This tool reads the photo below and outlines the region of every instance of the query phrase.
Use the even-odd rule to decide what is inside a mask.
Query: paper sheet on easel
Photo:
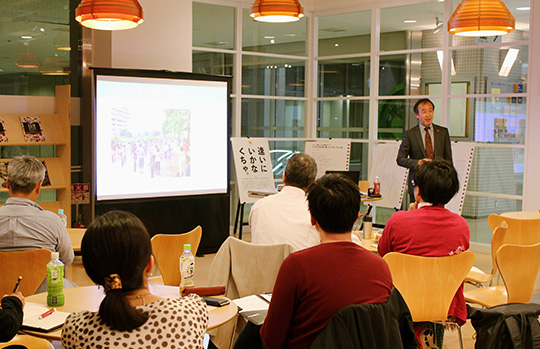
[[[305,140],[305,153],[313,157],[316,161],[318,170],[317,177],[318,178],[325,174],[326,171],[349,171],[351,139],[318,139],[316,140]]]

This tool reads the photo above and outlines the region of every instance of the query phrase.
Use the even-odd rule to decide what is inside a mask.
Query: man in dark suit
[[[396,159],[399,166],[409,168],[408,189],[411,203],[415,201],[412,180],[416,168],[426,161],[430,161],[435,158],[442,158],[452,162],[452,153],[448,129],[437,125],[433,124],[434,105],[429,99],[425,98],[419,100],[413,107],[414,112],[420,124],[408,130],[404,133],[402,142]]]

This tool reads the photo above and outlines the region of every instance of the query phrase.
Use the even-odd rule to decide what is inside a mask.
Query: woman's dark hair
[[[119,211],[111,211],[95,219],[88,228],[83,238],[81,245],[82,258],[84,267],[89,277],[98,285],[105,285],[105,278],[112,274],[119,274],[123,289],[112,289],[107,291],[99,309],[99,315],[108,326],[121,331],[132,330],[144,324],[148,318],[147,314],[131,306],[124,293],[142,288],[145,269],[152,253],[150,238],[149,234],[142,222],[131,213]]]
[[[358,218],[360,207],[361,197],[359,189],[357,184],[347,177],[341,174],[327,174],[318,179],[308,188],[307,197],[310,213],[322,229],[328,233],[346,233],[351,231],[354,223]]]
[[[457,173],[452,163],[446,160],[438,158],[432,161],[427,161],[417,167],[414,173],[414,180],[415,184],[418,188],[420,196],[424,201],[432,204],[435,206],[442,206],[449,202],[458,191],[459,189],[459,182]]]

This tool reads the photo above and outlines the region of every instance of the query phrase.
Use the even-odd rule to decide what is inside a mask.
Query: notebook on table
[[[251,322],[257,325],[262,325],[266,317],[269,305],[271,298],[271,294],[255,294],[257,295],[252,295],[238,299],[232,300],[238,307],[240,309],[239,314],[243,316],[246,320]]]
[[[50,308],[40,304],[32,303],[27,302],[24,307],[23,322],[23,329],[40,332],[50,332],[58,329],[62,327],[66,319],[71,314],[69,313],[55,310],[53,313],[41,319],[40,316],[50,310]]]

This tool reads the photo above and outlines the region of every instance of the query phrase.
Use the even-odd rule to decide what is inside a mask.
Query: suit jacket
[[[411,181],[413,178],[415,170],[417,166],[418,160],[426,158],[426,153],[419,124],[404,133],[402,142],[396,160],[399,166],[410,168],[408,181],[409,189],[409,193],[412,194],[413,190]],[[448,129],[438,125],[432,124],[434,137],[433,143],[434,153],[434,158],[442,158],[451,162],[452,162],[452,153]]]

